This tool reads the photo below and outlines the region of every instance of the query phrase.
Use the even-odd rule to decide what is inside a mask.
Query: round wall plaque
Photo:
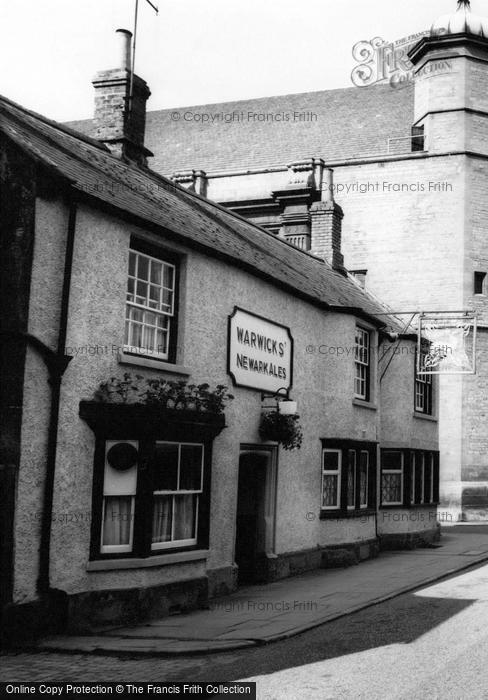
[[[138,452],[134,445],[127,443],[123,443],[121,442],[114,445],[110,448],[107,454],[107,460],[111,467],[119,471],[125,471],[136,465],[138,458]]]

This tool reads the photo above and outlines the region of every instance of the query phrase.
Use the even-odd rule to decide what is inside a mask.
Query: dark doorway
[[[243,584],[256,582],[260,581],[260,564],[265,556],[266,542],[265,500],[268,456],[261,454],[246,453],[241,455],[239,465],[238,492],[236,527],[235,560],[238,567],[238,583]]]

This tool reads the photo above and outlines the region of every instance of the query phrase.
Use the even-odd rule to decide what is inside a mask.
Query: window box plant
[[[227,402],[233,399],[224,385],[218,385],[213,391],[208,384],[190,385],[185,381],[169,381],[162,379],[145,379],[138,374],[134,379],[129,373],[125,373],[122,378],[112,377],[99,385],[93,400],[80,401],[80,415],[98,435],[122,439],[132,435],[144,435],[157,434],[164,427],[172,426],[175,435],[180,434],[184,439],[185,431],[189,430],[195,440],[197,433],[202,433],[202,439],[217,436],[225,426],[224,408]]]

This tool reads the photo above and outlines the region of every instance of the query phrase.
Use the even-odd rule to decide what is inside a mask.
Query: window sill
[[[352,401],[353,405],[357,406],[371,410],[377,410],[377,405],[374,403],[367,401],[362,400],[354,397]]]
[[[133,355],[123,352],[119,352],[118,359],[119,364],[135,365],[136,366],[143,367],[151,369],[155,369],[166,372],[177,374],[191,376],[191,370],[183,365],[178,365],[163,361],[164,360],[158,360],[143,356]]]
[[[433,422],[438,422],[438,418],[435,416],[421,413],[421,412],[414,411],[412,416],[416,419],[425,420]]]
[[[384,504],[380,505],[380,510],[389,510],[396,509],[409,510],[416,509],[424,507],[437,507],[439,502],[433,502],[431,503],[423,503],[401,504]]]
[[[369,517],[377,514],[375,508],[365,508],[363,509],[358,509],[345,511],[341,509],[342,510],[321,510],[319,518],[321,520],[325,520],[332,519],[336,520],[349,519],[359,519],[363,517]]]
[[[99,571],[134,569],[138,569],[204,560],[206,560],[209,554],[209,550],[194,550],[186,552],[169,553],[164,555],[157,555],[144,558],[127,558],[104,560],[96,560],[88,562],[86,570],[90,572]]]

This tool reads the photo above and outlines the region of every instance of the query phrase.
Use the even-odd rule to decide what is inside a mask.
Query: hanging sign
[[[291,388],[292,382],[293,360],[293,340],[289,328],[236,307],[229,317],[228,334],[228,373],[236,386],[242,386],[256,389],[269,393],[279,392],[284,394]]]
[[[419,314],[417,365],[417,374],[421,375],[438,374],[476,374],[475,358],[476,348],[476,315],[470,311],[458,314],[438,312],[434,314]]]

